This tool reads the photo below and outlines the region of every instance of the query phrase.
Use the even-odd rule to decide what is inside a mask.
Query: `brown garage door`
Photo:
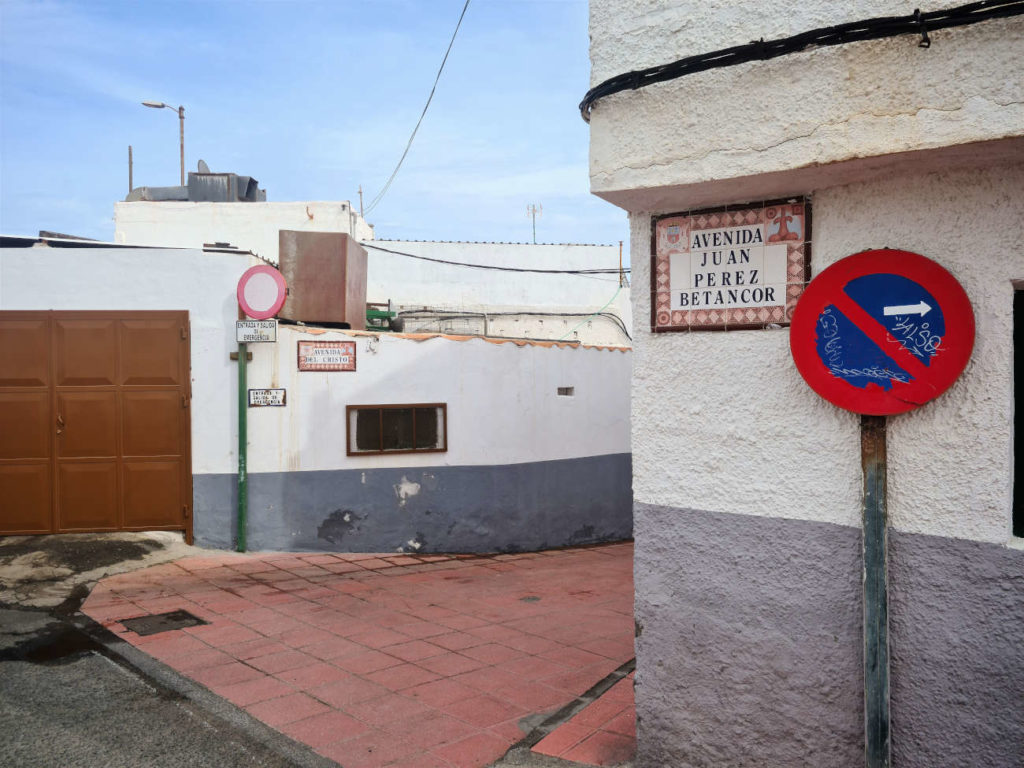
[[[31,534],[56,532],[181,529],[191,541],[191,491],[188,312],[20,312],[4,311],[0,313],[0,534]]]

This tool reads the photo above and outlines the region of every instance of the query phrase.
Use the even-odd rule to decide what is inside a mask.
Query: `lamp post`
[[[184,106],[178,106],[177,111],[179,119],[180,151],[180,185],[185,186],[184,136]],[[165,108],[174,110],[175,108],[163,102],[153,101],[142,101],[142,105],[152,108]]]

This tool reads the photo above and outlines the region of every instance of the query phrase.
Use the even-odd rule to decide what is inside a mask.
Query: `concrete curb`
[[[66,621],[99,645],[109,658],[136,673],[156,687],[188,702],[208,715],[225,723],[284,759],[291,761],[298,768],[338,768],[339,764],[317,754],[309,747],[293,740],[253,717],[240,708],[139,650],[84,614],[76,613]]]

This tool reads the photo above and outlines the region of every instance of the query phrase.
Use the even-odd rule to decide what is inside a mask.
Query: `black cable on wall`
[[[986,0],[923,14],[918,10],[907,16],[880,17],[812,30],[774,41],[757,40],[746,44],[688,57],[666,64],[621,74],[608,79],[588,91],[579,106],[583,119],[589,123],[591,109],[596,101],[611,94],[639,88],[708,70],[733,66],[747,62],[771,59],[814,48],[913,34],[920,37],[919,47],[930,48],[929,31],[972,24],[991,19],[1024,15],[1024,0]]]

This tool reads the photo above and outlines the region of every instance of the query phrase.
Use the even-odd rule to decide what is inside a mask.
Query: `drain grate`
[[[531,596],[525,596],[520,598],[520,601],[530,603],[538,602],[542,599],[538,596],[529,595]]]
[[[128,629],[141,636],[151,635],[163,632],[208,624],[208,622],[201,619],[184,610],[177,610],[171,612],[121,620],[122,624]]]

